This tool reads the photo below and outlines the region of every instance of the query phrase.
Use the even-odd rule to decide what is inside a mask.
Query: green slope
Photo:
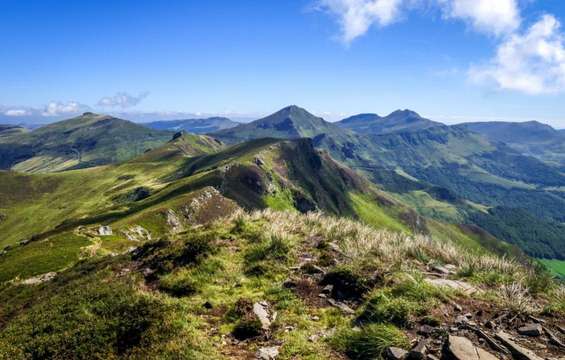
[[[0,169],[12,169],[25,172],[49,172],[88,167],[125,161],[138,155],[149,149],[160,146],[172,137],[173,133],[148,129],[140,125],[127,121],[108,116],[88,113],[81,116],[42,127],[30,132],[18,133],[0,138]]]

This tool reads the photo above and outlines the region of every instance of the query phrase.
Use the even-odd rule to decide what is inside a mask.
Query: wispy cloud
[[[401,20],[403,13],[412,9],[420,9],[431,6],[442,12],[444,20],[456,20],[465,22],[475,31],[494,37],[498,43],[494,57],[481,66],[472,66],[466,73],[473,82],[483,84],[492,84],[498,89],[515,91],[530,94],[539,94],[565,91],[565,54],[564,37],[560,23],[553,15],[547,14],[532,25],[524,29],[519,0],[337,0],[317,0],[317,8],[330,13],[337,18],[340,26],[340,39],[347,44],[368,32],[372,26],[382,27],[390,25]]]
[[[31,111],[27,109],[7,109],[9,110],[6,110],[2,113],[6,116],[15,117],[27,116],[31,114]]]
[[[54,116],[71,115],[76,114],[90,110],[90,107],[75,101],[64,102],[56,101],[50,101],[45,107],[42,112],[42,116]]]
[[[119,92],[112,96],[107,96],[102,98],[98,101],[97,105],[104,108],[120,108],[124,109],[136,106],[150,94],[147,92],[143,92],[136,96],[130,94],[126,92]]]

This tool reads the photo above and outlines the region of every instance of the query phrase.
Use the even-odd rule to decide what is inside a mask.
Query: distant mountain
[[[338,137],[343,137],[344,131],[334,124],[327,122],[323,119],[315,116],[304,109],[294,105],[292,105],[266,117],[246,124],[241,124],[233,128],[216,132],[214,136],[226,142],[231,143],[241,142],[252,139],[269,137],[274,138],[290,139],[303,138],[313,138],[322,134],[326,134]]]
[[[183,130],[190,133],[199,134],[205,134],[215,132],[221,130],[232,128],[240,124],[224,117],[209,117],[211,118],[197,119],[175,120],[157,121],[140,124],[149,128],[157,130],[163,130],[178,131]]]
[[[548,125],[535,121],[527,122],[483,122],[465,123],[458,126],[481,134],[492,141],[501,142],[524,154],[536,157],[542,160],[559,164],[565,166],[565,132],[561,130],[557,130]]]
[[[21,132],[6,136],[0,137],[0,169],[11,169],[28,172],[44,172],[65,170],[107,164],[127,160],[148,150],[164,143],[172,137],[173,132],[160,131],[148,129],[138,124],[104,115],[86,113],[75,118],[51,124],[29,132]]]
[[[525,219],[524,210],[530,216],[547,225],[537,229],[549,232],[541,239],[535,232],[519,230],[503,239],[520,245],[532,255],[538,257],[565,258],[565,251],[562,247],[565,237],[557,230],[562,227],[553,225],[564,222],[565,197],[562,192],[550,190],[565,188],[565,176],[560,168],[523,153],[504,143],[490,140],[485,136],[460,126],[448,126],[424,120],[410,111],[395,112],[387,117],[385,124],[402,124],[395,129],[411,129],[395,131],[392,125],[372,133],[368,131],[355,132],[325,121],[296,106],[291,106],[265,118],[213,134],[231,144],[255,138],[270,137],[286,138],[311,137],[315,146],[328,151],[332,157],[363,173],[386,190],[397,194],[417,207],[417,202],[422,201],[421,192],[427,193],[427,205],[419,207],[429,212],[429,204],[439,201],[444,207],[427,215],[460,223],[479,223],[497,234],[509,234],[492,225],[522,223],[517,219]],[[383,120],[369,114],[344,121],[350,127],[373,122],[378,123]],[[485,216],[474,216],[478,211]]]
[[[439,126],[445,126],[444,124],[423,118],[415,112],[410,110],[398,110],[384,117],[372,113],[355,115],[335,123],[340,127],[349,129],[361,134],[384,134],[411,131],[416,131]]]
[[[27,129],[21,126],[17,125],[12,125],[0,124],[0,137],[5,137],[23,133],[27,132]]]

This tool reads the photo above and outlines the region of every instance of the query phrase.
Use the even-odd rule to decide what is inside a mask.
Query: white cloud
[[[564,40],[559,22],[553,15],[545,15],[522,34],[514,34],[502,42],[498,47],[495,57],[487,65],[471,68],[470,75],[472,80],[483,83],[494,83],[499,89],[513,90],[531,94],[538,94],[565,91],[565,53]]]
[[[450,18],[462,19],[470,22],[474,29],[478,31],[490,34],[499,35],[507,34],[516,30],[520,25],[520,10],[516,0],[438,0],[446,16]]]
[[[88,106],[81,104],[75,101],[70,101],[65,103],[57,101],[52,101],[47,104],[42,112],[42,116],[55,116],[77,114],[89,110]]]
[[[129,94],[125,92],[120,92],[116,94],[117,95],[104,97],[99,100],[97,105],[103,107],[109,107],[114,108],[118,107],[123,109],[136,106],[144,99],[150,94],[147,92],[140,93],[137,97]]]
[[[401,7],[407,0],[319,0],[318,4],[318,8],[322,10],[327,11],[337,17],[341,28],[341,38],[343,42],[348,43],[367,32],[372,25],[386,26],[397,20],[401,12]]]
[[[9,109],[4,112],[4,115],[14,117],[28,116],[32,113],[28,110],[24,109]]]
[[[398,21],[405,10],[415,8],[423,8],[428,6],[441,10],[446,18],[459,19],[470,23],[475,30],[495,35],[501,35],[509,33],[517,29],[520,25],[520,10],[516,0],[317,0],[317,8],[328,12],[337,17],[341,30],[341,38],[343,42],[348,43],[363,35],[374,25],[385,27]]]

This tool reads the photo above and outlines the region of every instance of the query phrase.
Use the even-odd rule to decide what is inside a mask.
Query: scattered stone
[[[472,313],[467,313],[463,315],[468,319],[471,319],[473,317]]]
[[[152,240],[152,238],[150,232],[141,226],[137,225],[136,225],[132,227],[131,227],[127,230],[123,231],[124,234],[128,240],[133,241],[139,242],[142,241],[148,241]]]
[[[112,230],[110,226],[100,226],[98,230],[98,235],[101,236],[110,236],[113,234]]]
[[[213,304],[211,302],[207,301],[203,304],[204,309],[205,308],[206,309],[211,309],[213,308]]]
[[[455,322],[457,324],[465,324],[469,321],[467,317],[464,315],[460,315],[456,317]]]
[[[326,294],[331,294],[331,293],[333,290],[333,285],[327,285],[322,289],[321,293]]]
[[[385,351],[385,358],[389,360],[400,360],[404,359],[407,355],[409,353],[405,350],[397,347],[388,347]]]
[[[495,335],[498,340],[502,342],[504,346],[508,348],[515,359],[522,360],[542,360],[542,358],[538,356],[530,350],[522,347],[513,341],[507,333],[500,331]]]
[[[453,306],[456,311],[461,312],[463,311],[463,309],[459,304],[455,303],[453,303]]]
[[[285,288],[291,289],[296,287],[297,285],[296,281],[295,281],[291,279],[288,279],[284,281],[282,285],[283,285],[284,289]]]
[[[539,324],[528,324],[519,328],[518,329],[518,333],[522,335],[536,337],[541,336],[543,331],[542,326]]]
[[[428,336],[430,336],[435,330],[435,328],[429,325],[423,325],[418,329],[417,333],[421,335]]]
[[[355,313],[356,312],[347,305],[341,302],[336,301],[330,298],[326,300],[333,306],[340,309],[343,313],[350,315]]]
[[[496,360],[497,357],[482,349],[473,345],[473,343],[468,339],[464,337],[450,335],[447,340],[444,347],[444,352],[446,359],[453,360]]]
[[[530,315],[527,317],[536,323],[545,324],[546,322],[545,320],[535,317],[531,315]]]
[[[23,280],[21,283],[25,285],[35,285],[43,283],[49,281],[51,281],[58,274],[55,272],[49,272],[44,274],[43,274]]]
[[[318,321],[320,320],[319,316],[312,316],[309,318],[313,321]]]
[[[314,334],[310,336],[309,335],[308,341],[312,342],[316,342],[319,338],[319,335],[315,334]]]
[[[255,157],[255,159],[254,160],[256,165],[260,167],[264,166],[264,161],[259,157]]]
[[[507,354],[509,352],[508,351],[505,347],[501,346],[491,337],[479,328],[477,326],[474,330],[480,338],[480,339],[484,339],[491,348],[492,349],[498,352]]]
[[[327,272],[319,266],[311,263],[309,261],[301,266],[301,269],[304,273],[309,274],[324,274]]]
[[[256,358],[260,360],[273,360],[277,358],[279,354],[279,348],[278,346],[274,346],[272,347],[263,347],[258,350],[256,354]]]
[[[21,246],[24,246],[31,242],[31,240],[29,239],[25,239],[27,240],[23,240],[19,242],[20,247]]]
[[[427,355],[427,360],[440,360],[439,358],[434,355],[430,354]]]
[[[562,348],[565,348],[565,343],[564,345],[557,336],[551,331],[545,327],[543,329],[546,334],[548,335],[550,342]]]
[[[406,358],[406,359],[411,360],[421,360],[425,359],[427,350],[427,346],[428,342],[427,339],[423,339],[418,342],[418,343],[408,354]]]
[[[462,281],[445,279],[443,278],[434,279],[426,278],[425,281],[434,286],[439,287],[447,287],[464,293],[469,295],[478,292],[477,288],[470,284]]]

